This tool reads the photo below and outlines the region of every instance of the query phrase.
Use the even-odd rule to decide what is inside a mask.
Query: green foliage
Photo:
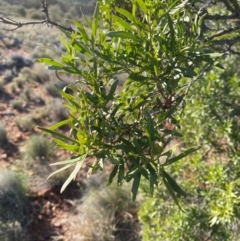
[[[132,195],[135,200],[142,177],[148,179],[150,194],[153,194],[154,188],[163,182],[172,196],[176,203],[178,203],[177,195],[186,196],[185,192],[181,189],[175,181],[165,170],[167,166],[196,151],[198,147],[191,148],[176,157],[173,156],[171,150],[165,153],[164,149],[174,137],[180,135],[177,131],[180,127],[180,115],[184,99],[193,78],[197,76],[204,62],[214,64],[213,57],[219,54],[212,55],[207,49],[205,45],[198,41],[198,22],[192,19],[188,1],[164,1],[132,1],[132,13],[117,7],[115,9],[109,8],[109,1],[101,1],[97,4],[92,20],[86,20],[87,28],[77,21],[71,21],[77,31],[70,34],[63,31],[65,37],[59,37],[66,50],[66,54],[61,56],[61,61],[44,58],[37,61],[47,64],[49,69],[76,75],[81,86],[69,85],[74,94],[69,94],[59,89],[60,93],[65,101],[65,106],[69,112],[69,118],[48,128],[39,128],[53,135],[55,141],[58,146],[73,153],[73,157],[63,162],[54,163],[57,165],[65,165],[59,171],[75,166],[74,170],[62,187],[62,191],[77,174],[85,160],[90,157],[95,161],[89,165],[89,174],[103,169],[105,164],[109,163],[113,166],[108,182],[109,186],[116,177],[119,186],[124,182],[132,182]],[[63,135],[55,129],[68,123],[71,129],[70,136]],[[116,91],[119,82],[118,75],[123,73],[127,75],[124,85]],[[175,128],[170,130],[163,126],[166,121],[174,124]],[[100,16],[104,24],[104,30],[97,27]],[[167,156],[166,163],[160,163],[161,156]],[[141,13],[142,18],[137,17],[135,9]],[[119,15],[112,15],[116,11]],[[184,78],[185,84],[181,83]]]
[[[178,240],[189,240],[193,241],[202,240],[206,240],[219,241],[217,240],[236,241],[240,239],[239,227],[239,209],[240,205],[239,172],[239,134],[237,130],[239,127],[239,96],[240,90],[238,65],[233,63],[238,63],[239,58],[227,57],[222,63],[225,61],[226,70],[219,70],[215,69],[211,71],[202,78],[191,87],[189,98],[185,110],[185,114],[182,118],[182,145],[188,145],[189,143],[202,146],[201,150],[190,158],[186,157],[183,161],[171,166],[171,173],[178,177],[178,181],[191,196],[184,200],[181,205],[185,212],[179,212],[179,209],[169,201],[169,195],[161,188],[153,199],[146,198],[140,208],[139,217],[143,226],[142,230],[143,240]],[[146,196],[147,191],[144,185],[141,189]]]

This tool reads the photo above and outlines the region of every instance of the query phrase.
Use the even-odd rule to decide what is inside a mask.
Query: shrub
[[[12,70],[6,70],[3,75],[2,80],[3,78],[4,83],[9,83],[13,80],[14,76],[14,74]]]
[[[25,116],[19,116],[15,118],[15,122],[19,129],[23,131],[32,131],[34,127],[34,122],[31,116],[27,116],[27,115]]]
[[[33,93],[31,97],[29,98],[37,105],[44,105],[45,103],[45,102],[40,94],[36,93]]]
[[[43,15],[45,14],[39,13],[39,10],[31,10],[29,14],[28,13],[28,18],[36,20],[40,20],[44,19],[45,16]]]
[[[37,159],[47,159],[53,156],[53,147],[51,143],[47,137],[39,135],[32,135],[27,142],[25,152],[26,157],[28,158]]]
[[[47,91],[50,95],[54,97],[59,97],[57,98],[61,97],[57,89],[56,85],[52,82],[48,82],[44,85]]]
[[[26,80],[27,81],[24,76],[18,75],[17,77],[12,80],[16,83],[16,84],[19,89],[20,89],[24,88],[24,84],[26,84]]]
[[[82,202],[78,205],[75,211],[76,215],[74,220],[70,225],[73,235],[72,240],[83,240],[96,241],[94,240],[103,241],[113,241],[115,240],[122,241],[126,240],[126,237],[131,237],[131,240],[139,240],[138,234],[139,228],[136,223],[135,217],[130,212],[137,209],[137,204],[132,202],[130,195],[130,189],[125,185],[120,187],[114,184],[110,187],[102,186],[103,179],[98,175],[97,175],[91,186],[91,179],[87,192],[80,201]],[[91,211],[89,213],[89,207],[91,207]],[[78,229],[80,225],[81,229]]]
[[[23,100],[19,99],[13,99],[11,102],[13,108],[19,111],[23,111],[24,108],[23,107],[24,103]],[[16,89],[11,90],[14,91],[16,91]],[[11,87],[14,88],[14,85]]]
[[[26,67],[30,67],[34,64],[33,63],[32,59],[26,58],[24,56],[17,54],[13,54],[15,55],[10,56],[10,58],[11,59],[7,60],[7,63],[8,67],[13,68],[15,68],[17,72],[21,70],[22,68]]]
[[[239,175],[240,171],[239,158],[239,144],[240,138],[238,130],[239,128],[239,102],[240,84],[238,68],[239,57],[226,57],[222,63],[225,63],[227,69],[211,71],[200,79],[191,89],[191,100],[188,101],[185,110],[185,114],[182,118],[182,146],[187,146],[190,142],[194,144],[203,146],[200,151],[189,158],[185,158],[181,163],[177,163],[170,168],[172,174],[178,177],[178,182],[192,195],[182,202],[181,205],[185,212],[180,212],[178,208],[169,201],[169,197],[163,189],[159,189],[154,198],[146,198],[140,208],[139,215],[142,225],[142,231],[143,241],[147,240],[172,241],[172,240],[181,241],[186,240],[190,241],[205,240],[220,241],[218,240],[233,241],[238,241],[240,237],[240,220],[239,216],[240,208],[240,190]],[[149,191],[144,187],[144,192],[145,194]]]
[[[55,100],[52,100],[47,103],[47,107],[42,109],[41,114],[41,116],[45,118],[50,121],[60,121],[64,120],[68,118],[68,113],[66,109],[63,105],[62,100],[57,99],[53,99]]]
[[[27,233],[27,226],[29,223],[29,208],[30,206],[25,195],[25,190],[20,181],[14,174],[9,171],[5,169],[0,169],[0,240],[5,241],[22,241],[22,240],[26,241],[30,240]]]
[[[197,15],[194,22],[189,1],[155,1],[130,1],[132,12],[117,8],[111,5],[111,1],[98,1],[93,18],[85,23],[92,27],[87,29],[78,21],[71,21],[77,30],[73,35],[63,32],[64,36],[59,38],[66,49],[66,54],[62,56],[61,61],[43,58],[37,62],[45,63],[53,70],[60,70],[66,73],[76,75],[82,84],[81,89],[71,85],[72,91],[76,94],[68,94],[63,91],[59,91],[66,103],[65,105],[70,113],[68,119],[49,128],[39,128],[51,133],[59,146],[73,153],[73,159],[57,164],[70,166],[75,164],[75,169],[61,190],[75,177],[83,162],[89,157],[96,161],[90,166],[92,172],[102,169],[107,159],[112,165],[112,171],[109,176],[108,185],[116,177],[119,185],[133,180],[132,191],[133,199],[137,196],[138,188],[142,178],[148,179],[150,194],[153,194],[153,189],[163,182],[177,203],[176,195],[186,196],[185,192],[181,189],[167,172],[167,167],[187,155],[199,149],[199,147],[191,147],[176,157],[172,156],[172,150],[164,154],[164,149],[170,141],[179,135],[181,114],[185,96],[193,80],[201,74],[204,62],[210,65],[215,64],[215,57],[222,55],[210,53],[207,42],[198,41],[201,18]],[[71,130],[69,136],[60,135],[55,129],[68,123]],[[122,73],[126,74],[126,81],[120,90],[116,92],[119,81],[118,77]],[[171,130],[164,128],[163,122],[171,122],[176,127]],[[158,159],[163,155],[167,156],[167,161],[162,165]],[[100,18],[103,22],[103,29],[98,26]],[[183,78],[188,84],[182,85]],[[136,16],[137,11],[142,14]]]
[[[26,17],[27,12],[25,8],[20,6],[16,7],[16,12],[22,17]]]

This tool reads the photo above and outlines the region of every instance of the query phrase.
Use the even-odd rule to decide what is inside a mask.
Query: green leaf
[[[177,12],[181,9],[185,7],[187,3],[188,5],[189,1],[190,0],[187,0],[183,1],[183,2],[175,7],[174,7],[176,3],[180,2],[178,0],[176,1],[170,6],[168,10],[171,15],[175,14]]]
[[[115,165],[114,168],[113,168],[111,173],[110,173],[107,185],[108,187],[112,182],[117,173],[118,169],[119,166],[117,165]]]
[[[61,42],[64,46],[66,49],[68,53],[70,49],[69,50],[69,46],[65,39],[60,35],[59,34],[59,38]]]
[[[70,124],[68,123],[72,121],[69,117],[69,119],[64,120],[57,123],[49,127],[48,129],[53,130],[57,129],[62,126],[68,124]]]
[[[135,202],[136,198],[138,191],[139,186],[141,177],[141,175],[138,171],[133,177],[133,182],[131,191],[132,195],[132,198]]]
[[[191,78],[197,75],[193,69],[189,68],[177,68],[174,70],[180,73],[185,77],[187,77]]]
[[[92,27],[92,33],[93,37],[97,37],[96,36],[98,25],[99,9],[99,2],[97,1],[95,9],[93,16]]]
[[[72,23],[78,28],[79,32],[83,38],[84,39],[84,43],[86,43],[90,41],[90,39],[87,32],[86,31],[83,25],[79,22],[75,20],[72,20]]]
[[[133,28],[121,18],[115,15],[112,17],[112,21],[116,24],[115,25],[119,26],[125,30],[125,29],[131,31],[133,31]]]
[[[193,147],[191,148],[190,148],[187,150],[183,152],[177,156],[171,158],[167,160],[165,164],[163,165],[165,166],[169,165],[181,159],[194,152],[200,149],[202,147]]]
[[[136,81],[141,81],[139,82],[145,81],[150,78],[148,77],[147,77],[140,75],[135,74],[131,74],[128,76],[128,80],[129,79]],[[129,83],[125,82],[124,85],[128,84]]]
[[[121,161],[118,167],[119,171],[118,176],[118,181],[117,181],[119,186],[121,186],[123,182],[124,178],[124,163],[125,162]]]
[[[184,212],[179,204],[177,197],[175,193],[170,185],[167,180],[163,177],[163,181],[167,189],[175,202],[179,208],[180,210]]]
[[[119,82],[118,78],[117,80],[116,78],[112,85],[110,90],[106,98],[106,104],[111,100],[113,99],[113,96],[115,92]]]
[[[70,158],[64,161],[62,161],[50,164],[50,166],[58,165],[73,164],[79,161],[81,156],[77,155],[79,156],[73,156]]]
[[[141,10],[146,14],[147,14],[147,9],[145,3],[141,0],[136,0]]]
[[[163,177],[166,178],[173,191],[174,191],[180,195],[186,197],[187,195],[188,194],[184,191],[183,190],[170,175],[166,172],[165,171],[164,169],[163,172]]]
[[[69,184],[70,182],[76,178],[76,176],[80,169],[84,161],[86,156],[84,156],[81,161],[77,162],[77,163],[74,170],[73,171],[64,183],[60,191],[61,194]]]
[[[77,141],[58,132],[45,128],[41,127],[38,126],[37,128],[45,132],[49,133],[54,136],[58,137],[67,141],[71,141],[71,142],[79,144]]]
[[[142,40],[133,34],[129,32],[121,31],[112,31],[107,34],[107,35],[112,38],[117,37],[115,38],[127,39],[131,39],[137,42],[139,42]]]
[[[154,123],[150,114],[146,109],[145,114],[147,121],[147,132],[149,137],[152,143],[155,139],[155,134]]]
[[[124,16],[129,20],[130,20],[130,22],[134,23],[144,28],[146,26],[144,25],[134,16],[129,12],[127,10],[119,8],[116,8],[116,11]]]
[[[63,64],[56,61],[52,59],[46,58],[40,58],[35,61],[41,63],[42,63],[55,67],[64,68],[64,65]]]
[[[147,170],[149,171],[149,175],[150,189],[150,193],[152,197],[153,195],[154,190],[154,186],[155,184],[157,188],[158,184],[158,176],[155,169],[154,169],[150,163],[147,164]]]
[[[175,39],[175,34],[173,22],[169,14],[167,14],[168,20],[168,24],[170,31],[170,37],[171,35],[170,39],[172,51],[176,51],[175,50],[177,46]]]
[[[54,175],[60,172],[69,168],[73,165],[75,164],[73,163],[74,164],[69,164],[59,169],[48,176],[47,179],[48,179]]]
[[[225,69],[219,62],[215,62],[214,65],[215,66],[223,70],[225,70]]]
[[[76,153],[79,149],[79,147],[75,145],[70,145],[58,139],[54,139],[55,142],[58,146],[59,147],[63,149],[67,150],[74,153],[75,151]]]

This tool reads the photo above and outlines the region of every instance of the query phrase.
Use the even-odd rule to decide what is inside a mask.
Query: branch
[[[40,0],[42,7],[42,13],[43,11],[46,17],[46,19],[45,20],[37,21],[19,22],[16,21],[12,19],[5,17],[0,17],[0,23],[6,24],[9,25],[15,26],[15,28],[11,29],[2,28],[7,31],[13,31],[17,29],[23,27],[21,26],[31,25],[35,25],[44,24],[48,25],[49,24],[56,27],[64,30],[68,32],[75,32],[75,30],[70,26],[71,27],[66,27],[55,22],[50,20],[49,14],[48,12],[48,8],[46,0]]]
[[[229,1],[233,4],[235,11],[240,18],[240,8],[239,4],[237,0],[231,0]]]
[[[231,33],[237,30],[239,30],[239,27],[234,27],[236,28],[231,28],[223,30],[221,30],[212,35],[208,37],[206,37],[206,39],[207,41],[212,40],[217,37],[223,36],[223,35]]]
[[[212,46],[222,46],[218,49],[222,51],[223,51],[224,45],[228,45],[228,47],[227,52],[232,46],[233,48],[233,45],[240,41],[240,36],[236,36],[238,37],[235,37],[231,39],[216,40],[212,42]]]
[[[227,15],[221,15],[215,14],[217,15],[207,15],[205,18],[205,20],[230,20],[239,19],[239,16],[235,15],[237,14]]]

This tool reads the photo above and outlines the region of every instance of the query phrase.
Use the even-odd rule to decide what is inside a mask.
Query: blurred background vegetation
[[[66,19],[72,19],[73,17],[80,20],[81,16],[81,11],[86,15],[91,15],[94,11],[96,0],[84,1],[86,0],[70,0],[66,1],[62,0],[48,0],[49,12],[52,21],[56,21],[60,23],[66,23]],[[45,15],[41,12],[40,7],[41,6],[40,1],[24,0],[19,1],[15,0],[1,0],[0,3],[1,7],[0,14],[10,17],[17,17],[27,19],[36,19],[34,20],[44,19]]]

